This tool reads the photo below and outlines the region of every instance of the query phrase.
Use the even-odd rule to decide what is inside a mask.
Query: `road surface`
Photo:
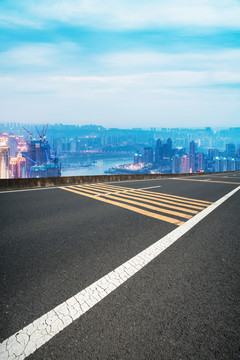
[[[80,186],[4,192],[0,192],[1,270],[1,332],[0,359],[108,359],[240,359],[239,341],[240,325],[239,287],[240,257],[240,172],[183,178],[147,180],[84,185]]]

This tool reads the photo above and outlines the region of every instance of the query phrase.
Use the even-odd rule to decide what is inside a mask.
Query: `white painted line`
[[[59,186],[55,187],[40,188],[28,189],[15,190],[5,191],[0,191],[0,194],[9,193],[23,192],[34,191],[45,190],[58,189],[59,187]],[[148,189],[152,188],[163,187],[159,185],[159,186],[148,187],[139,189],[135,189],[137,190]],[[81,186],[92,184],[93,183],[87,183],[85,184],[78,184]],[[63,187],[65,188],[73,186],[75,185],[67,185],[65,186],[60,186]],[[113,194],[111,193],[110,193],[108,194]]]
[[[26,189],[16,190],[12,190],[0,191],[0,194],[10,193],[23,192],[33,191],[46,190],[56,189],[60,187],[47,187],[45,188],[40,188]],[[68,186],[63,186],[66,187]]]
[[[33,188],[16,190],[12,190],[0,191],[0,194],[9,193],[24,192],[33,191],[46,190],[57,189],[61,186],[62,187],[68,187],[78,185],[82,186],[87,185],[91,185],[94,183],[82,183],[80,184],[74,184],[62,186],[61,185],[57,186],[47,187],[37,188]],[[119,184],[127,182],[132,182],[147,181],[154,180],[152,181],[161,180],[165,180],[170,178],[159,178],[157,179],[152,179],[134,180],[121,181],[109,182],[100,182],[95,184],[102,184],[100,183],[107,184],[112,184],[117,183]]]
[[[233,190],[176,229],[171,232],[155,243],[120,266],[75,295],[45,314],[4,341],[0,346],[0,360],[22,360],[34,352],[57,334],[90,309],[140,270],[186,233],[198,223],[239,190],[240,186]]]
[[[153,181],[158,181],[171,179],[168,177],[162,178],[158,177],[160,178],[152,179],[147,179],[131,180],[119,181],[105,182],[103,183],[110,184],[114,184],[119,183],[117,184],[123,183],[136,182],[140,182],[144,181],[142,182]]]
[[[138,189],[135,190],[140,190],[149,189],[163,187],[160,185],[156,186],[147,187]]]

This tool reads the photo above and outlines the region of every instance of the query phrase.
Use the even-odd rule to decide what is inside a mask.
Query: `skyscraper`
[[[153,149],[151,147],[147,147],[145,148],[144,149],[144,164],[154,163],[153,162]]]
[[[11,134],[9,137],[10,154],[10,157],[14,157],[16,154],[17,148],[17,144],[15,135]]]
[[[142,152],[138,151],[137,152],[136,154],[135,152],[134,159],[134,164],[142,164],[143,162],[143,156]]]
[[[234,158],[235,156],[235,145],[232,143],[228,144],[226,144],[226,149],[225,154],[226,152],[226,157],[230,157]]]
[[[196,171],[200,172],[203,171],[204,171],[205,167],[205,158],[204,154],[200,153],[199,152],[196,156],[196,164],[197,166]]]
[[[26,158],[22,157],[21,151],[16,157],[10,159],[10,168],[11,176],[14,178],[24,178],[26,173]]]
[[[3,179],[8,179],[9,177],[9,164],[10,152],[10,148],[7,146],[3,146],[5,147],[0,147],[0,178]]]
[[[190,156],[189,154],[189,171],[192,173],[196,172],[195,171],[195,143],[196,142],[192,141],[190,143],[189,150],[190,148],[189,152]]]
[[[190,171],[190,161],[189,156],[185,155],[181,158],[181,173],[189,173]]]
[[[173,157],[172,166],[172,173],[175,174],[181,173],[181,158],[177,156],[175,156]]]
[[[161,161],[163,156],[163,152],[162,143],[160,139],[157,139],[156,142],[155,157],[155,163],[159,165],[161,164]]]

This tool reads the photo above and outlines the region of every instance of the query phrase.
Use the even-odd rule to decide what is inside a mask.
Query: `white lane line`
[[[0,191],[0,194],[9,193],[22,192],[33,191],[46,190],[57,189],[60,187],[47,187],[49,188],[44,188],[28,189],[16,190],[4,191]],[[163,187],[159,185],[158,186],[148,187],[139,189],[135,189],[137,190],[148,189],[161,187]],[[65,188],[73,186],[74,185],[69,185],[65,186],[61,186]],[[86,184],[81,184],[81,186],[83,186]],[[89,185],[87,182],[86,185]],[[111,194],[113,193],[108,193]],[[101,195],[96,195],[99,196]]]
[[[38,188],[29,189],[13,190],[0,191],[0,194],[10,193],[23,192],[33,191],[46,190],[57,189],[60,187],[56,186],[54,187]],[[68,186],[63,186],[66,187]]]
[[[138,189],[135,190],[140,190],[149,189],[163,187],[160,185],[156,186],[147,187]]]
[[[105,182],[103,183],[110,184],[114,184],[119,183],[117,184],[123,183],[136,182],[140,182],[144,181],[142,182],[146,181],[144,182],[151,181],[159,181],[171,179],[168,177],[163,178],[159,177],[160,178],[148,179],[139,179],[131,180],[119,181]]]
[[[109,294],[134,275],[145,266],[186,233],[198,223],[239,190],[239,186],[180,226],[120,266],[78,293],[39,318],[10,337],[0,344],[0,360],[22,360],[34,352],[61,331],[85,313]]]
[[[154,180],[152,181],[161,180],[165,180],[170,178],[159,178],[157,179],[153,179],[135,180],[119,181],[111,182],[107,182],[91,183],[87,183],[75,184],[62,186],[60,187],[69,187],[77,185],[84,186],[84,185],[103,184],[113,184],[117,183],[119,184],[127,182],[134,182],[147,181]],[[27,189],[13,190],[0,191],[0,194],[8,193],[23,192],[33,191],[46,190],[57,189],[61,186],[53,186],[51,187],[31,188]],[[160,186],[155,186],[158,187],[162,187]],[[154,187],[150,187],[148,188],[152,188]]]

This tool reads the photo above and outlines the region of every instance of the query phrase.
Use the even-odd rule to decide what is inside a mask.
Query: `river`
[[[106,159],[98,160],[94,165],[87,167],[80,167],[72,169],[62,169],[62,176],[77,176],[98,175],[104,175],[104,171],[109,169],[110,168],[120,164],[131,164],[133,161],[133,156],[131,155],[130,157],[126,157],[115,159]]]

